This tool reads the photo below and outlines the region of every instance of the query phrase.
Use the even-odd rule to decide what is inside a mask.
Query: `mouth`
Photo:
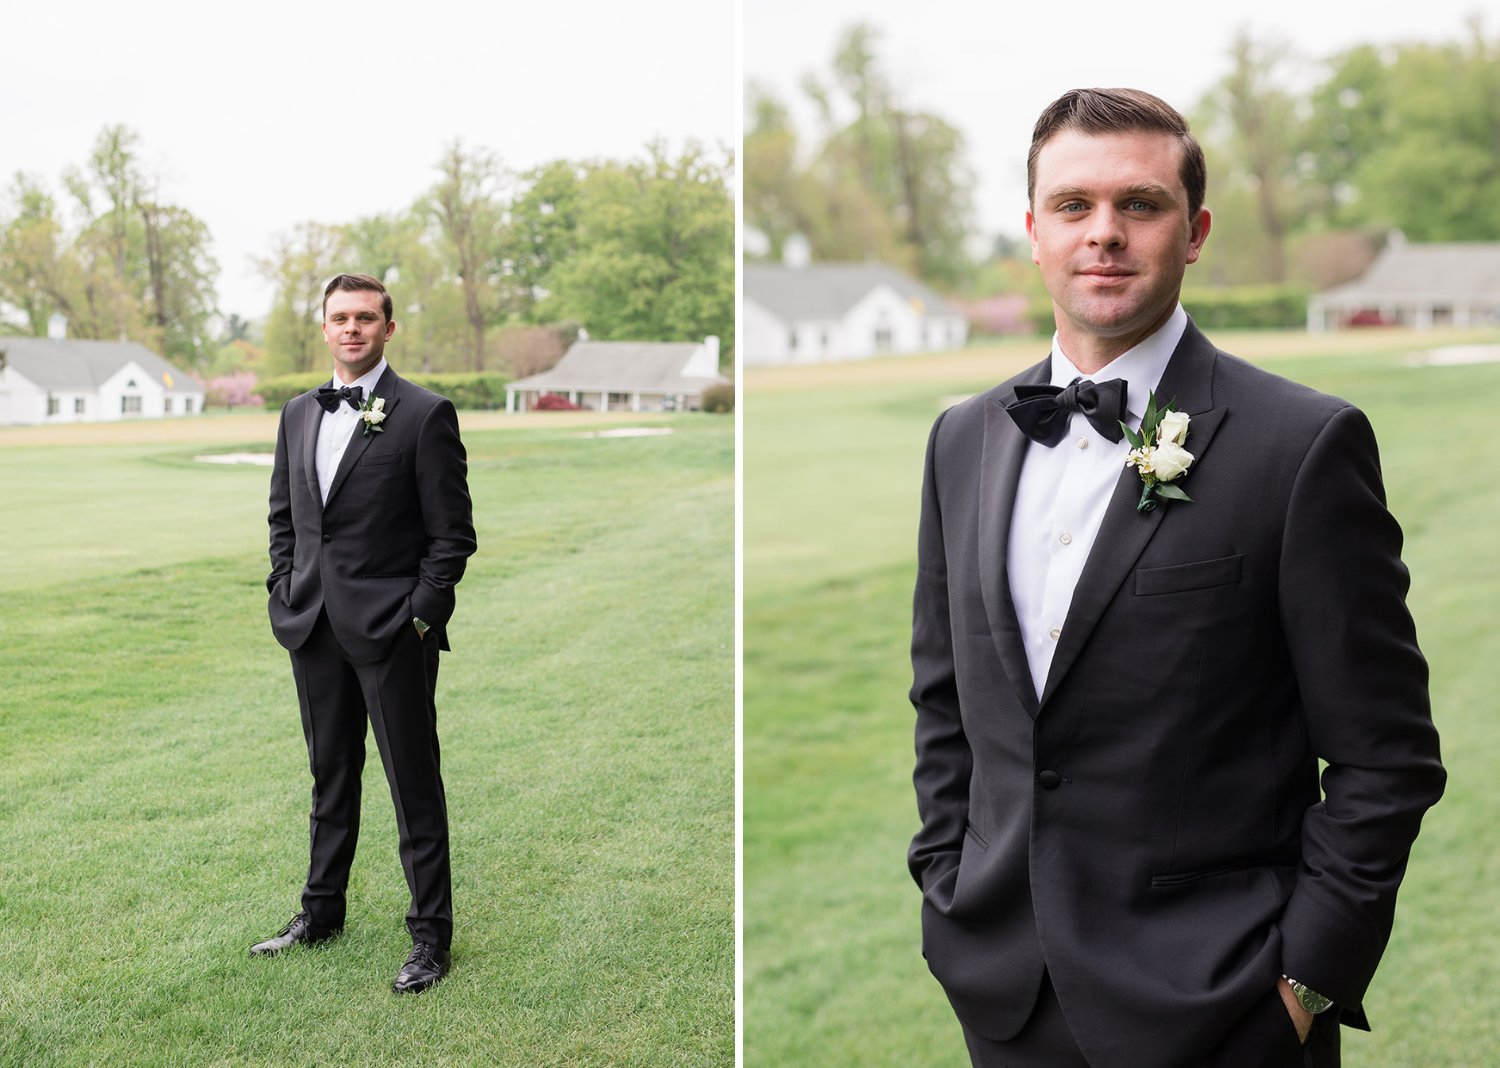
[[[1093,284],[1100,287],[1111,287],[1121,285],[1127,280],[1135,276],[1135,272],[1119,266],[1096,266],[1083,269],[1078,274]]]

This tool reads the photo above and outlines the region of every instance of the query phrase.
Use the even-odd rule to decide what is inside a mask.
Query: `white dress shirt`
[[[1035,689],[1040,699],[1076,586],[1131,448],[1126,438],[1115,444],[1100,435],[1082,414],[1071,415],[1068,437],[1052,449],[1034,442],[1028,444],[1016,493],[1009,537],[1007,564],[1010,588]],[[1084,376],[1066,356],[1055,334],[1051,354],[1051,384],[1064,387],[1080,376],[1094,383],[1123,378],[1127,384],[1127,423],[1138,428],[1149,400],[1186,328],[1188,318],[1180,305],[1158,331],[1096,372]]]
[[[320,425],[315,452],[316,469],[322,501],[326,505],[332,482],[354,431],[362,422],[360,412],[348,405],[347,401],[342,401],[333,412],[324,412]],[[364,399],[368,401],[374,387],[387,367],[387,361],[382,357],[375,368],[348,385],[362,387]],[[335,375],[330,385],[338,389],[345,384]]]

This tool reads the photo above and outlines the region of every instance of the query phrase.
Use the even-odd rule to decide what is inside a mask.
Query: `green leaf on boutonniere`
[[[1174,484],[1166,482],[1157,482],[1154,487],[1155,493],[1160,497],[1188,502],[1192,502],[1192,498]]]
[[[1144,440],[1142,435],[1131,428],[1121,420],[1120,425],[1133,449],[1138,449],[1144,447]]]

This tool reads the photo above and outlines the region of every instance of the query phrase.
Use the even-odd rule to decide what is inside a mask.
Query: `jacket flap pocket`
[[[1166,567],[1136,569],[1135,574],[1135,594],[1139,596],[1164,594],[1234,584],[1240,580],[1242,568],[1242,555],[1238,555]]]
[[[392,452],[366,452],[359,462],[361,466],[369,466],[395,463],[400,461],[402,454],[400,450]]]

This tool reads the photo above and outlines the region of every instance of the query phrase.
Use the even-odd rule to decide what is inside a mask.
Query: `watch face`
[[[1331,999],[1318,994],[1304,986],[1298,984],[1295,989],[1299,1004],[1308,1012],[1315,1015],[1327,1010],[1332,1004]]]

